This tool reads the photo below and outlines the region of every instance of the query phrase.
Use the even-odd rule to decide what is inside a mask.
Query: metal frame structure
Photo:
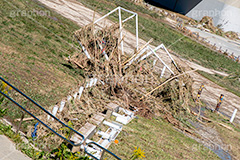
[[[93,22],[95,23],[92,24],[96,24],[100,21],[117,11],[118,11],[119,21],[120,38],[121,44],[121,48],[122,54],[124,54],[123,39],[122,41],[123,36],[122,32],[123,28],[123,25],[122,24],[135,17],[136,29],[136,50],[138,50],[138,14],[129,10],[126,9],[119,6],[119,7],[116,8],[100,18]],[[132,15],[127,18],[123,20],[122,19],[122,12],[120,11],[124,11],[129,13],[132,14]]]
[[[161,73],[160,78],[162,78],[164,74],[166,69],[168,69],[169,70],[171,74],[175,75],[175,74],[170,68],[159,56],[156,52],[157,51],[160,49],[163,49],[167,54],[176,68],[180,71],[180,70],[177,66],[177,65],[172,57],[165,46],[163,45],[165,44],[162,44],[153,49],[148,45],[142,49],[139,53],[140,54],[135,55],[135,57],[129,61],[126,65],[125,69],[135,61],[138,59],[139,59],[138,62],[139,62],[145,59],[151,55],[152,55],[152,54],[156,56],[158,60],[160,60],[163,65],[164,65]],[[148,54],[143,55],[147,50],[151,50],[150,51],[146,53]],[[155,61],[154,63],[156,63]]]

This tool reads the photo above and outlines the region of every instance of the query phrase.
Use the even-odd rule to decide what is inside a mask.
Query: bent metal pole
[[[219,111],[219,109],[223,100],[224,96],[225,95],[221,94],[220,97],[219,101],[215,109],[215,113],[217,111]]]
[[[202,84],[199,89],[197,96],[197,99],[196,97],[195,102],[199,101],[199,100],[201,96],[202,91],[204,88],[204,84]]]

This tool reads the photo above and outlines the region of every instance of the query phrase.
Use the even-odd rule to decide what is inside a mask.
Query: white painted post
[[[100,80],[100,82],[103,84],[101,85],[105,85],[105,83],[104,82]]]
[[[79,93],[78,91],[79,94],[78,99],[80,100],[82,93],[84,89],[84,87],[82,85],[79,89]]]
[[[84,46],[83,45],[81,46],[84,52],[88,59],[92,59],[91,58],[88,52]]]
[[[137,14],[134,12],[121,7],[119,7],[120,9],[127,12],[131,14]]]
[[[175,66],[176,68],[177,66],[177,65],[172,57],[165,46],[164,45],[163,43],[163,48],[168,55],[172,61],[172,62]]]
[[[232,123],[236,115],[237,111],[237,109],[235,109],[230,120],[231,124]]]
[[[94,78],[94,81],[93,86],[96,86],[98,79],[96,78]]]
[[[162,78],[165,72],[166,68],[166,66],[164,66],[161,73],[160,78]]]
[[[130,19],[131,19],[135,16],[137,15],[135,14],[131,16],[122,21],[122,23],[124,23]]]
[[[97,41],[101,50],[102,50],[102,52],[104,55],[107,61],[108,60],[109,62],[109,58],[101,44]]]
[[[69,95],[67,98],[67,100],[68,102],[72,100],[72,96]]]
[[[154,65],[155,67],[157,60],[156,58],[153,62],[153,67]]]
[[[135,56],[135,58],[130,61],[130,65],[133,61],[137,60],[141,55],[142,57],[143,52],[144,54],[148,48],[149,47],[145,47],[139,54]]]
[[[78,92],[76,92],[73,96],[74,99],[76,99],[78,94]]]
[[[95,23],[92,24],[96,24],[97,23],[111,14],[118,10],[119,14],[119,23],[120,27],[119,25],[120,31],[120,39],[121,41],[123,37],[122,34],[122,23],[126,22],[127,21],[130,19],[132,19],[135,15],[136,17],[136,49],[138,50],[139,47],[138,44],[139,43],[138,36],[139,38],[138,33],[138,14],[136,13],[121,7],[118,7],[116,8],[100,18],[93,22]],[[134,14],[130,16],[122,21],[121,13],[121,9],[122,10],[129,13]],[[122,54],[124,54],[123,44],[123,40],[121,43],[121,46]],[[107,56],[106,59],[108,59]]]
[[[60,105],[59,112],[63,112],[62,111],[64,107],[66,102],[65,101],[61,101]]]
[[[138,52],[138,14],[136,14],[136,48]]]
[[[92,77],[90,80],[89,87],[92,87],[94,80]]]
[[[107,61],[109,61],[109,59],[108,55],[107,55],[105,50],[104,49],[103,53]]]
[[[90,87],[89,86],[89,84],[88,81],[85,87],[86,88]]]
[[[121,9],[120,6],[118,12],[119,10],[119,26],[120,36],[121,46],[122,56],[124,53],[123,46],[123,42],[122,37],[123,39],[122,32],[122,22],[121,13]]]
[[[56,116],[57,110],[58,110],[58,106],[56,104],[53,108],[52,113],[52,115]],[[55,118],[52,118],[52,122],[54,119]]]
[[[76,36],[75,36],[77,40],[81,47],[88,59],[92,59],[91,58],[87,50],[86,49],[78,39]]]

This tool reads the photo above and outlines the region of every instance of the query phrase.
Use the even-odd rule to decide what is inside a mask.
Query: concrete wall
[[[172,11],[177,12],[181,14],[185,14],[184,15],[187,13],[193,8],[201,1],[203,0],[146,0],[144,1],[153,5],[158,6],[162,8],[164,8]]]
[[[234,31],[240,33],[240,0],[203,0],[186,15],[196,20],[200,20],[205,16],[209,16],[213,18],[214,25],[222,25],[222,27],[224,30],[225,31]]]

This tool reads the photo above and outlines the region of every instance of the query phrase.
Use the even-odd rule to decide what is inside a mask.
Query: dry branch
[[[126,64],[139,54],[141,51],[153,41],[153,39],[150,39],[147,43],[142,46],[141,47],[137,52],[138,53],[135,53],[132,57],[127,60],[128,61],[123,62],[123,66],[124,65]]]
[[[151,94],[151,93],[155,91],[164,85],[173,80],[179,77],[189,73],[197,71],[197,69],[189,71],[188,71],[181,74],[175,76],[167,80],[163,83],[158,86],[149,92],[144,96],[139,99],[141,100],[145,97],[146,97]]]

